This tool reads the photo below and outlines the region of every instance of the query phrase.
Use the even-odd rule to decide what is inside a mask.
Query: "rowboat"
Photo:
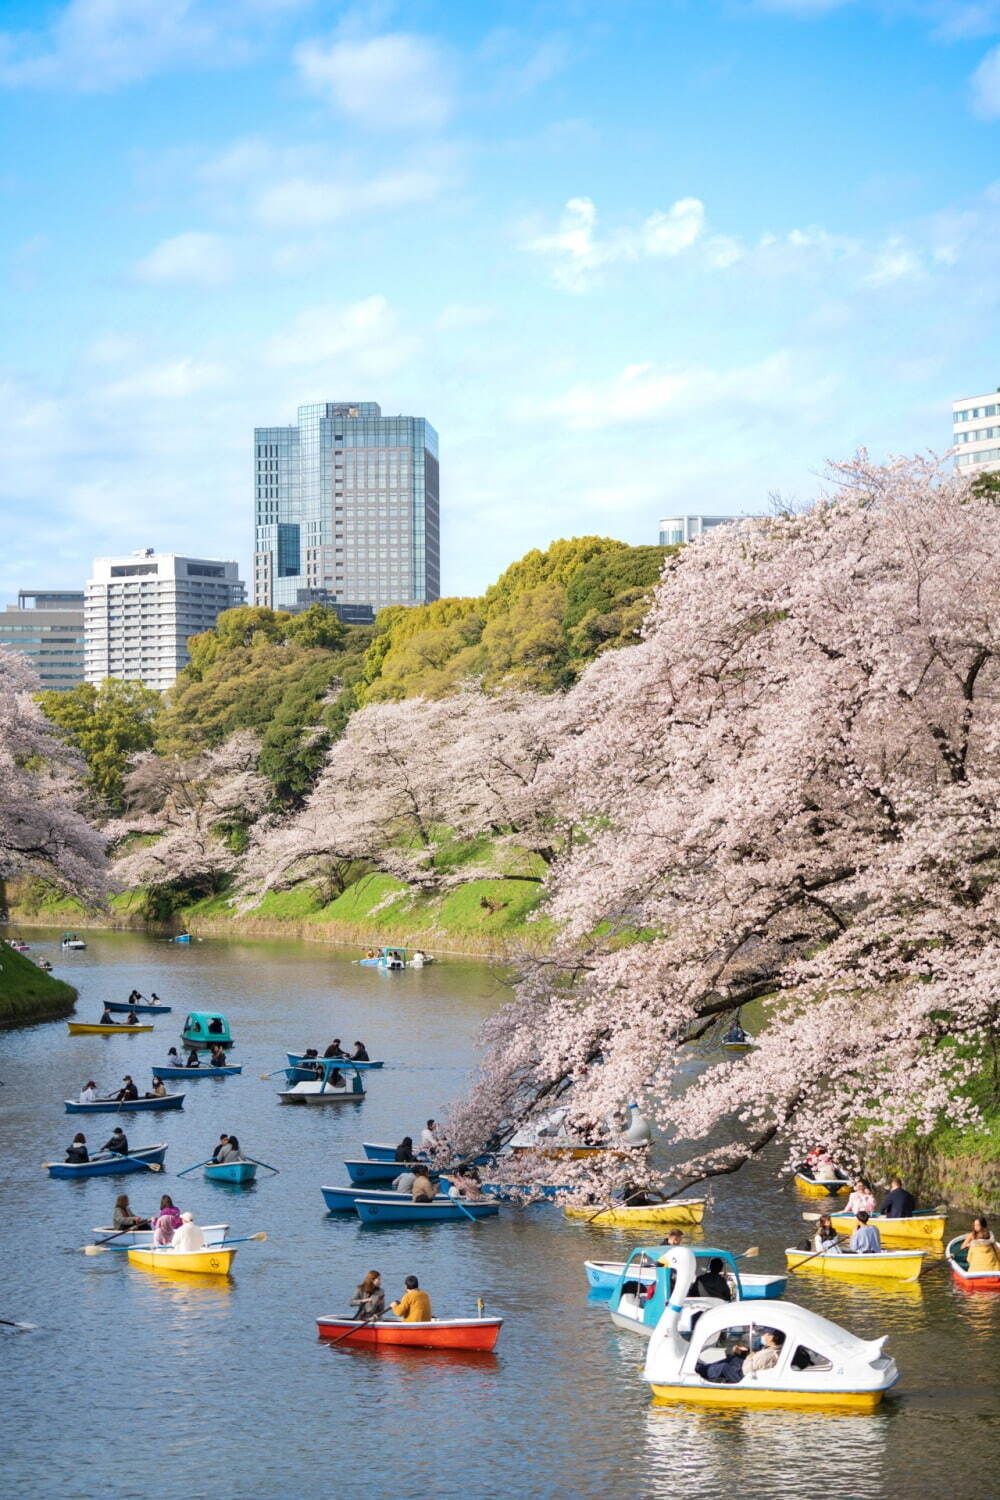
[[[182,1030],[181,1036],[185,1046],[197,1048],[208,1048],[217,1045],[227,1048],[233,1045],[229,1024],[224,1014],[215,1012],[194,1012],[187,1015]]]
[[[134,1011],[138,1014],[161,1014],[168,1013],[172,1010],[171,1006],[161,1002],[156,1003],[150,1002],[139,1002],[133,1003],[108,1001],[105,1007],[112,1012],[123,1012]]]
[[[765,1273],[749,1273],[738,1270],[741,1301],[781,1298],[787,1286],[787,1277],[783,1275],[769,1275]],[[601,1295],[612,1292],[620,1279],[625,1268],[624,1262],[586,1260],[583,1265],[591,1292]],[[648,1285],[655,1279],[655,1269],[647,1267],[633,1267],[631,1274],[637,1279]],[[698,1259],[721,1253],[716,1251],[708,1251],[699,1245],[697,1252]]]
[[[746,1053],[754,1049],[756,1044],[752,1036],[745,1032],[741,1038],[731,1037],[728,1034],[722,1038],[719,1044],[722,1050],[732,1053]]]
[[[372,1161],[395,1162],[396,1145],[379,1143],[363,1142],[362,1147],[366,1158]],[[423,1151],[415,1152],[414,1160],[427,1160],[427,1153]]]
[[[170,938],[167,940],[177,944],[185,945],[191,943],[191,935],[187,933],[181,933]]]
[[[334,1059],[322,1059],[318,1057],[309,1057],[302,1053],[287,1052],[286,1056],[290,1068],[300,1070],[309,1069],[318,1062],[329,1061],[338,1061]],[[384,1060],[378,1060],[356,1061],[350,1058],[342,1058],[339,1062],[350,1062],[354,1068],[363,1070],[380,1069],[384,1068]],[[305,1072],[303,1076],[311,1076]]]
[[[97,1099],[90,1102],[82,1103],[78,1100],[64,1100],[65,1113],[93,1113],[125,1111],[134,1112],[179,1109],[184,1105],[185,1093],[178,1093],[157,1097],[148,1097],[122,1101],[112,1098]]]
[[[258,1164],[250,1161],[236,1161],[221,1163],[211,1163],[204,1166],[204,1177],[209,1180],[220,1182],[243,1184],[255,1180]]]
[[[906,1218],[892,1218],[876,1214],[871,1216],[869,1222],[878,1230],[882,1240],[892,1240],[909,1244],[943,1240],[946,1226],[946,1216],[927,1210]],[[850,1234],[857,1226],[857,1219],[853,1214],[833,1213],[830,1220],[838,1234]]]
[[[600,1226],[622,1226],[656,1224],[695,1225],[702,1223],[706,1205],[706,1199],[677,1199],[664,1203],[651,1205],[633,1206],[620,1205],[604,1209],[596,1208],[592,1205],[586,1206],[564,1205],[563,1212],[566,1217],[586,1220]]]
[[[69,1035],[131,1035],[154,1030],[152,1024],[146,1023],[135,1024],[121,1023],[111,1023],[111,1024],[67,1022]]]
[[[144,1269],[217,1276],[229,1274],[237,1250],[217,1247],[207,1247],[198,1251],[181,1252],[175,1251],[172,1246],[143,1248],[129,1248],[127,1253],[130,1264]]]
[[[359,1198],[355,1205],[356,1212],[365,1224],[447,1222],[461,1221],[468,1222],[470,1217],[479,1219],[498,1215],[500,1205],[495,1201],[458,1201],[447,1198],[436,1198],[430,1203],[413,1202],[404,1195],[379,1194]]]
[[[920,1276],[926,1251],[921,1249],[905,1250],[887,1250],[869,1253],[853,1253],[845,1252],[817,1255],[791,1248],[785,1252],[788,1269],[834,1276],[845,1279],[859,1279],[880,1278],[908,1282],[917,1280]]]
[[[412,1198],[410,1193],[395,1193],[384,1190],[345,1186],[323,1186],[321,1191],[328,1210],[332,1212],[354,1212],[356,1203],[360,1198],[374,1198],[380,1201],[389,1200],[410,1203]],[[450,1201],[446,1195],[436,1195],[435,1201]]]
[[[146,1163],[154,1163],[162,1166],[167,1144],[131,1149],[127,1158],[111,1152],[100,1152],[84,1163],[53,1162],[44,1164],[50,1177],[72,1179],[103,1175],[118,1175],[138,1171],[147,1171]]]
[[[426,1349],[439,1349],[489,1352],[494,1349],[503,1323],[503,1318],[478,1318],[433,1320],[428,1322],[395,1322],[381,1319],[373,1322],[364,1322],[334,1317],[321,1317],[316,1320],[319,1338],[341,1338],[345,1346],[360,1343],[369,1346],[399,1346]]]
[[[969,1272],[967,1251],[961,1248],[963,1236],[957,1236],[948,1243],[946,1254],[953,1279],[963,1290],[971,1292],[981,1291],[1000,1292],[1000,1271],[994,1270],[975,1272]]]
[[[851,1184],[849,1180],[840,1178],[827,1180],[817,1180],[797,1171],[794,1175],[795,1186],[798,1191],[807,1196],[820,1198],[838,1195],[849,1191]]]
[[[192,1080],[208,1077],[224,1077],[242,1074],[242,1065],[233,1064],[224,1066],[200,1065],[196,1068],[189,1068],[182,1065],[168,1065],[160,1067],[153,1066],[151,1070],[153,1076],[165,1079],[179,1079]]]
[[[116,1233],[112,1226],[94,1228],[92,1232],[96,1240],[107,1239],[110,1235],[115,1237],[108,1241],[107,1248],[111,1250],[125,1250],[131,1248],[152,1248],[154,1230],[133,1230]],[[202,1226],[202,1233],[208,1246],[218,1246],[227,1237],[229,1224]]]
[[[391,1182],[403,1172],[412,1168],[413,1163],[400,1163],[393,1161],[380,1161],[347,1159],[344,1163],[352,1184],[365,1185]]]

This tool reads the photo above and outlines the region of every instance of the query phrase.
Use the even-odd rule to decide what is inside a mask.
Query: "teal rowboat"
[[[257,1171],[257,1163],[248,1161],[236,1161],[223,1163],[212,1163],[205,1166],[204,1171],[205,1178],[213,1181],[240,1184],[254,1181]]]

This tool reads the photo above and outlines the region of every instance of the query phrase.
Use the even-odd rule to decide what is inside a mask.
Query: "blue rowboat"
[[[179,944],[190,944],[192,939],[190,934],[186,933],[176,935],[167,940]]]
[[[463,1200],[461,1204],[446,1198],[438,1198],[428,1203],[416,1203],[402,1195],[381,1194],[361,1197],[356,1200],[355,1209],[363,1223],[376,1225],[392,1223],[469,1222],[470,1217],[481,1218],[495,1216],[500,1212],[497,1201],[483,1202]]]
[[[375,1161],[394,1161],[396,1146],[383,1144],[363,1142],[362,1147],[366,1158]]]
[[[376,1161],[347,1159],[344,1164],[347,1170],[351,1183],[363,1186],[390,1182],[408,1168],[409,1164],[390,1161]]]
[[[162,1165],[167,1146],[163,1144],[144,1148],[134,1148],[126,1158],[110,1152],[100,1152],[85,1163],[45,1163],[49,1176],[54,1178],[73,1179],[104,1175],[118,1175],[134,1172],[146,1172],[145,1162]]]
[[[573,1190],[564,1185],[544,1184],[525,1184],[519,1187],[509,1186],[492,1182],[480,1182],[480,1188],[483,1193],[502,1202],[528,1203],[540,1200],[555,1201],[558,1195]],[[440,1178],[441,1188],[447,1190],[451,1185],[451,1178],[444,1173]]]
[[[196,1068],[189,1068],[182,1065],[167,1065],[160,1067],[152,1066],[151,1071],[153,1076],[165,1079],[180,1079],[191,1080],[208,1077],[222,1077],[242,1074],[242,1065],[215,1066],[203,1064]]]
[[[331,1059],[326,1059],[318,1057],[308,1057],[304,1054],[287,1052],[286,1055],[290,1069],[302,1070],[304,1078],[313,1076],[313,1066],[317,1063],[327,1063],[334,1062],[349,1063],[355,1068],[364,1070],[371,1069],[381,1069],[384,1065],[384,1060],[355,1061],[351,1058]],[[298,1079],[293,1081],[302,1081]]]
[[[329,1212],[354,1212],[356,1202],[360,1199],[375,1198],[380,1201],[389,1200],[410,1203],[412,1199],[410,1193],[396,1193],[380,1189],[367,1190],[363,1188],[351,1186],[338,1187],[327,1186],[320,1188]],[[442,1201],[450,1201],[443,1195],[439,1195]]]
[[[138,1002],[134,1003],[107,1001],[106,1008],[112,1012],[125,1012],[134,1011],[138,1014],[159,1014],[171,1012],[172,1007],[164,1003],[152,1003]]]
[[[204,1169],[205,1178],[213,1181],[239,1184],[254,1181],[257,1171],[257,1163],[248,1161],[238,1161],[234,1162],[207,1164]]]
[[[113,1099],[98,1099],[84,1104],[76,1100],[64,1100],[65,1113],[94,1113],[126,1111],[132,1112],[143,1111],[158,1111],[182,1108],[185,1096],[184,1092],[160,1097],[139,1098],[134,1100],[120,1101]]]

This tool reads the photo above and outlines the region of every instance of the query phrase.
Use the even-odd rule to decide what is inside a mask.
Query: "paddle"
[[[0,1325],[8,1326],[20,1331],[33,1331],[39,1326],[29,1322],[21,1322],[4,1319],[0,1319]]]
[[[182,1177],[208,1164],[213,1161],[213,1158],[207,1158],[205,1160],[187,1168],[177,1174],[178,1178]]]
[[[330,1347],[334,1347],[353,1335],[357,1331],[361,1328],[378,1321],[382,1314],[376,1314],[372,1316],[355,1322],[351,1328],[344,1334],[339,1336],[331,1342]]]
[[[278,1175],[280,1170],[275,1168],[264,1162],[254,1158],[245,1157],[245,1160],[271,1171],[276,1175]]]
[[[457,1197],[452,1200],[473,1223],[477,1223],[477,1218],[465,1207],[460,1198]]]
[[[123,1229],[81,1248],[84,1254],[90,1256],[106,1253],[101,1247],[105,1246],[112,1241],[126,1234],[132,1233],[133,1229]]]
[[[734,1254],[734,1259],[745,1258],[755,1258],[760,1254],[758,1246],[750,1246],[745,1251]]]
[[[234,1244],[266,1241],[268,1238],[267,1232],[258,1232],[248,1236],[232,1238],[227,1238],[221,1241],[218,1246],[206,1246],[207,1249],[220,1248],[225,1248]]]
[[[259,1075],[260,1081],[266,1081],[280,1074],[285,1074],[294,1070],[288,1067],[276,1069],[271,1072]]]

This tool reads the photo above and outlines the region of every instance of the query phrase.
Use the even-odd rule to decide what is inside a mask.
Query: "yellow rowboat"
[[[154,1029],[152,1024],[143,1024],[129,1025],[124,1023],[118,1024],[90,1024],[75,1022],[68,1022],[68,1030],[70,1035],[130,1035],[142,1032],[148,1032]]]
[[[237,1250],[212,1247],[184,1253],[172,1251],[168,1246],[159,1249],[129,1248],[127,1252],[129,1263],[144,1269],[204,1275],[224,1276],[229,1274]]]
[[[877,1229],[882,1240],[908,1244],[923,1244],[944,1239],[946,1224],[946,1215],[929,1213],[903,1218],[890,1218],[872,1214],[869,1222]],[[853,1214],[833,1213],[830,1218],[837,1234],[850,1234],[857,1226],[857,1219]]]
[[[845,1180],[818,1181],[796,1172],[794,1179],[796,1189],[806,1196],[821,1198],[833,1196],[848,1192],[851,1183]]]
[[[747,1388],[739,1385],[715,1384],[700,1386],[672,1386],[653,1383],[652,1388],[654,1404],[686,1403],[719,1407],[772,1408],[802,1408],[834,1410],[873,1411],[878,1407],[884,1394],[882,1390],[843,1392],[763,1389]]]
[[[916,1281],[922,1272],[925,1253],[923,1249],[903,1250],[890,1250],[867,1254],[839,1253],[816,1255],[793,1249],[785,1251],[787,1268],[850,1279],[882,1278],[906,1282]]]
[[[615,1225],[624,1226],[660,1224],[681,1225],[697,1225],[702,1223],[706,1206],[706,1199],[679,1199],[664,1203],[649,1205],[612,1207],[601,1210],[591,1206],[564,1206],[564,1215],[569,1218],[587,1220],[601,1226]]]

